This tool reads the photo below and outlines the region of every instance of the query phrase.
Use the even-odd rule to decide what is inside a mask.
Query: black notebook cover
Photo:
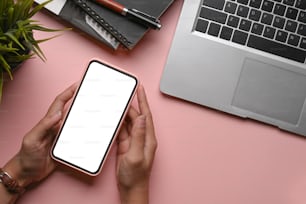
[[[119,14],[115,13],[92,2],[87,0],[87,4],[91,6],[95,11],[111,25],[120,33],[128,39],[131,44],[129,48],[133,48],[137,43],[144,35],[147,31],[149,29],[139,24],[127,19]],[[136,9],[140,11],[148,14],[157,18],[161,16],[174,0],[115,0],[119,3],[130,9]]]
[[[129,43],[124,46],[131,50],[135,46],[148,30],[148,28],[125,18],[125,17],[99,5],[90,0],[81,0],[104,20],[116,31],[124,37]],[[88,24],[88,15],[80,7],[75,4],[73,0],[66,0],[64,6],[59,13],[58,16],[69,22],[76,27],[80,29],[99,40],[105,43],[114,49],[117,49],[118,41],[111,32],[104,30],[98,23],[94,23],[96,27],[100,28],[100,32],[97,32],[97,28],[93,30],[93,26]],[[173,2],[175,0],[115,0],[119,3],[130,9],[136,9],[140,11],[148,14],[157,18],[159,18],[165,11]],[[92,23],[95,20],[91,19]],[[101,32],[104,32],[102,37]],[[60,0],[53,0],[58,1]]]

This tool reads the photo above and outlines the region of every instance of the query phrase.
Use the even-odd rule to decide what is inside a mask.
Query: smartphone
[[[89,64],[84,74],[67,113],[64,119],[58,135],[51,150],[51,154],[52,158],[62,163],[92,176],[99,174],[105,160],[122,122],[129,106],[138,87],[138,81],[136,77],[117,68],[105,64],[96,60],[92,60]]]

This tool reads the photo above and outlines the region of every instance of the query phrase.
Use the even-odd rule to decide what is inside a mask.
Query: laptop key
[[[245,6],[240,5],[238,8],[237,13],[237,15],[243,17],[247,17],[249,12],[249,8]]]
[[[237,4],[232,2],[227,2],[225,6],[225,12],[233,14],[235,13],[237,8]]]
[[[302,11],[301,10],[298,16],[298,20],[299,22],[306,23],[306,12]]]
[[[284,16],[286,10],[286,6],[280,4],[276,4],[274,8],[274,9],[273,13],[281,16]]]
[[[255,21],[259,21],[261,16],[261,11],[255,9],[251,9],[249,16],[249,19]]]
[[[205,20],[199,19],[198,19],[195,30],[200,31],[198,32],[206,33],[208,26],[209,22]]]
[[[276,34],[276,38],[274,38],[278,41],[285,43],[287,39],[288,33],[284,31],[280,30],[278,30]]]
[[[300,45],[301,48],[306,49],[306,38],[302,38]]]
[[[227,25],[232,27],[237,28],[238,27],[239,21],[240,19],[238,17],[230,15],[228,19]]]
[[[250,30],[252,22],[251,24],[251,21],[244,19],[242,19],[240,23],[239,28],[240,29],[244,31],[248,31],[247,32]]]
[[[269,25],[271,25],[273,19],[273,15],[268,13],[263,13],[262,17],[261,22],[262,23]]]
[[[304,9],[305,11],[306,7],[306,0],[297,0],[296,5],[295,5],[297,8]]]
[[[272,11],[274,4],[273,2],[268,0],[264,0],[262,6],[262,10],[269,12],[273,12]]]
[[[289,31],[294,33],[296,31],[297,27],[298,24],[296,24],[298,23],[290,20],[288,20],[285,27],[285,30]]]
[[[222,10],[223,10],[224,4],[225,4],[225,0],[204,0],[203,3],[203,5],[217,9]]]
[[[229,27],[225,26],[223,26],[221,31],[220,38],[227,40],[230,40],[233,32],[233,29]]]
[[[298,28],[297,33],[301,35],[306,36],[306,25],[304,24],[299,24]]]
[[[283,29],[285,22],[285,18],[279,17],[280,16],[275,16],[273,24],[274,27],[278,28]]]
[[[293,8],[288,7],[286,14],[286,17],[294,20],[296,19],[298,12],[298,10]]]
[[[306,52],[302,50],[280,43],[273,41],[257,36],[251,34],[248,41],[247,46],[253,48],[257,49],[276,55],[299,62],[304,63],[306,55]]]
[[[261,35],[263,31],[264,27],[262,24],[254,23],[252,27],[251,32],[258,35]]]
[[[218,24],[212,22],[209,27],[208,32],[208,34],[216,37],[219,35],[220,30],[221,26]]]
[[[262,0],[250,0],[250,6],[256,8],[258,8],[258,10],[261,6]]]
[[[290,34],[288,40],[288,44],[295,46],[298,46],[300,39],[300,37],[299,36],[294,34]]]
[[[266,26],[264,30],[263,36],[268,38],[273,39],[276,31],[276,29],[268,26]]]
[[[227,14],[225,13],[214,10],[204,7],[203,6],[200,13],[200,17],[213,21],[223,24],[225,24],[227,18]]]
[[[232,41],[239,44],[244,45],[245,45],[247,40],[248,34],[244,32],[237,30],[235,30],[234,33]]]

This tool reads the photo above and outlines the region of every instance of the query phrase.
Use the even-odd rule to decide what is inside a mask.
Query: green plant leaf
[[[63,31],[69,29],[53,29],[45,27],[38,23],[40,22],[31,18],[45,6],[53,0],[46,0],[44,3],[35,5],[33,0],[0,0],[0,102],[1,100],[2,91],[3,85],[3,78],[6,71],[11,79],[13,79],[10,66],[31,58],[33,55],[37,55],[41,60],[45,61],[46,58],[39,44],[46,41],[59,36],[59,35],[44,39],[36,40],[33,35],[34,31],[51,32]],[[28,53],[28,48],[31,53]]]
[[[21,49],[25,50],[25,48],[19,41],[12,33],[5,33],[6,37],[7,36],[18,45]]]
[[[13,24],[14,7],[10,7],[11,8],[8,8],[7,17],[7,21],[8,23],[6,24],[11,25]]]
[[[30,15],[29,17],[30,10],[34,2],[34,0],[30,0],[26,1],[22,0],[18,0],[20,1],[16,4],[18,5],[19,2],[20,4],[20,8],[23,8],[22,15],[23,13],[23,18],[30,18]]]
[[[36,41],[34,42],[32,42],[26,46],[30,47],[28,48],[31,49],[42,61],[46,61],[46,58],[44,54]]]
[[[13,52],[19,50],[16,48],[9,47],[3,46],[2,47],[1,45],[0,50],[1,53],[6,52]]]
[[[11,69],[9,65],[2,55],[0,55],[0,63],[4,69],[9,75],[9,76],[12,81],[13,77],[11,71]]]

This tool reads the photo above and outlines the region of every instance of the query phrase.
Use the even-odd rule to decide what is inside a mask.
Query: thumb
[[[60,111],[57,112],[51,115],[47,115],[42,119],[39,122],[34,128],[33,131],[34,131],[37,138],[35,139],[40,140],[42,140],[48,131],[53,127],[61,120],[62,116],[62,112]]]
[[[144,149],[145,140],[146,126],[146,117],[145,115],[141,115],[137,117],[131,131],[131,138],[130,151],[133,156],[138,156],[143,155]]]

